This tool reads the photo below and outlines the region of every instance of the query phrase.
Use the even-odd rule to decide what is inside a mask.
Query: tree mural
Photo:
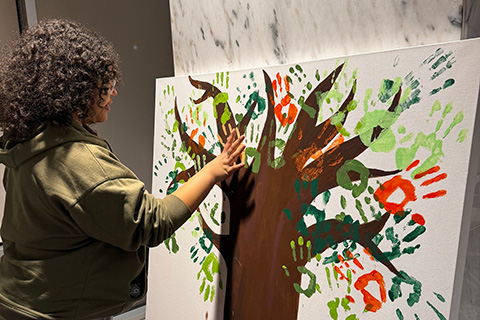
[[[414,142],[407,148],[397,148],[396,168],[368,168],[357,158],[366,151],[393,151],[392,126],[405,110],[419,101],[416,81],[411,74],[403,79],[383,80],[378,97],[385,107],[368,112],[357,122],[354,135],[343,127],[350,113],[354,112],[360,101],[356,99],[357,81],[354,76],[349,83],[349,93],[338,97],[336,87],[347,67],[342,63],[314,85],[307,83],[305,97],[294,97],[289,88],[293,82],[290,76],[271,75],[263,71],[265,100],[258,90],[251,95],[243,115],[235,115],[229,104],[229,97],[214,84],[189,78],[191,86],[203,93],[200,98],[191,100],[195,106],[205,103],[212,106],[215,119],[217,140],[212,145],[222,146],[232,131],[248,136],[255,134],[249,130],[251,120],[264,110],[266,116],[256,147],[247,147],[243,160],[248,164],[219,185],[229,204],[230,227],[228,236],[216,233],[200,218],[202,235],[198,241],[207,255],[200,263],[202,267],[198,275],[201,280],[200,291],[207,299],[213,296],[213,275],[219,272],[219,264],[224,262],[227,270],[226,283],[220,283],[220,289],[225,290],[225,303],[223,319],[297,319],[300,295],[308,297],[321,292],[314,273],[308,269],[308,263],[315,260],[324,264],[327,275],[348,282],[349,290],[344,296],[335,298],[327,304],[332,319],[338,319],[338,308],[348,311],[351,303],[362,303],[365,312],[377,312],[388,299],[392,302],[402,297],[402,287],[409,305],[417,304],[421,293],[421,283],[406,272],[396,268],[394,260],[403,254],[411,254],[420,247],[414,241],[426,231],[423,215],[409,211],[407,204],[418,199],[411,181],[441,170],[437,164],[442,155],[441,139],[437,138],[436,132],[429,135],[418,134]],[[198,129],[188,127],[187,118],[195,118],[201,124],[200,113],[183,116],[175,98],[173,135],[178,134],[182,143],[182,148],[196,163],[188,169],[179,165],[170,175],[169,193],[186,181],[205,164],[215,157],[204,136],[198,134]],[[349,192],[349,199],[342,195],[340,200],[342,209],[334,218],[326,218],[325,211],[316,207],[314,201],[320,199],[327,205],[332,190],[338,187]],[[358,258],[362,254],[384,266],[386,272],[366,271]],[[329,99],[337,99],[339,106],[326,120],[319,121],[322,117],[322,103]],[[395,226],[405,222],[413,230],[400,240],[393,227],[385,227],[391,218]],[[401,190],[405,198],[401,201],[394,201],[389,198],[397,190]],[[424,183],[432,184],[446,178],[446,173],[441,173]],[[418,148],[426,149],[428,154],[422,161],[416,159]],[[357,301],[348,293],[354,289],[361,293],[364,301]],[[167,247],[175,252],[176,241],[174,236],[166,242]],[[446,190],[428,194],[426,199],[445,196]],[[445,136],[462,120],[458,113]],[[392,243],[384,253],[378,246],[382,241]],[[375,178],[384,178],[374,189],[368,182]],[[220,258],[210,252],[213,245],[222,254]],[[291,76],[302,73],[301,66],[291,70]],[[379,288],[373,292],[366,286],[374,282]],[[288,132],[288,139],[278,138],[278,132]],[[365,271],[353,279],[354,268]],[[386,288],[384,276],[392,280],[392,285]],[[439,104],[432,106],[432,114],[443,107]],[[352,206],[347,206],[346,202],[355,203],[356,212],[350,212]],[[444,317],[432,304],[427,302],[439,317]],[[350,320],[358,318],[353,313],[344,318]],[[366,203],[371,212],[363,209],[362,200]],[[402,312],[397,308],[397,318],[402,319]],[[328,256],[322,255],[328,249],[334,253]],[[427,63],[437,63],[438,55]],[[306,223],[306,217],[314,219],[314,223]],[[302,286],[302,276],[310,280]],[[439,294],[435,294],[439,301],[446,300]],[[405,178],[402,173],[412,174],[411,178]]]

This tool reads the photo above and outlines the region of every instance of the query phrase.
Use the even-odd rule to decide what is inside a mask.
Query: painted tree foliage
[[[263,73],[263,85],[253,92],[245,105],[245,114],[235,114],[230,105],[229,96],[214,84],[188,77],[192,87],[201,92],[201,98],[191,100],[195,106],[206,105],[213,107],[216,131],[209,130],[216,141],[210,142],[187,122],[189,117],[205,128],[199,109],[184,115],[175,98],[173,134],[180,138],[183,150],[196,164],[188,168],[179,164],[170,175],[170,192],[186,181],[206,163],[214,159],[214,145],[222,146],[232,131],[251,138],[255,134],[250,122],[264,112],[265,122],[257,133],[257,147],[247,147],[243,160],[248,164],[219,185],[229,204],[230,225],[228,236],[213,232],[200,215],[200,246],[205,253],[198,276],[200,289],[206,300],[214,295],[213,276],[219,269],[219,264],[224,262],[227,272],[226,283],[220,283],[220,289],[225,291],[224,319],[297,319],[300,295],[308,297],[322,293],[316,274],[309,269],[312,262],[323,266],[331,289],[333,282],[345,281],[348,285],[347,292],[332,299],[326,306],[332,319],[357,319],[359,315],[349,311],[353,304],[361,304],[364,312],[376,312],[386,303],[402,298],[411,306],[418,302],[422,293],[422,284],[406,271],[395,267],[395,259],[404,254],[413,254],[420,246],[416,240],[427,230],[423,216],[408,209],[408,203],[418,199],[412,180],[425,178],[425,186],[447,178],[438,165],[442,155],[442,141],[463,118],[460,112],[441,137],[439,131],[443,123],[437,124],[437,131],[403,138],[409,145],[403,148],[396,146],[393,126],[403,111],[420,102],[418,84],[411,74],[404,78],[386,79],[380,85],[377,108],[372,111],[367,106],[372,90],[365,92],[363,116],[356,123],[354,132],[349,132],[344,125],[352,112],[361,112],[361,100],[357,97],[357,80],[354,74],[348,82],[350,92],[338,96],[338,81],[346,79],[346,64],[341,64],[322,78],[316,74],[317,84],[305,83],[305,96],[294,97],[289,87],[301,82],[303,70],[298,66],[285,76]],[[385,163],[385,168],[368,168],[357,158],[365,152],[396,152],[396,164]],[[328,205],[333,189],[339,187],[345,191],[339,198],[341,208],[333,218],[327,218],[325,212],[315,201]],[[451,61],[448,54],[437,52],[425,64],[439,63],[437,71]],[[326,101],[337,99],[338,106],[327,119],[322,119]],[[383,267],[366,271],[359,256],[367,257]],[[452,109],[451,104],[443,106],[437,101],[430,115],[443,110],[443,120]],[[439,190],[422,197],[428,199],[445,196],[446,190]],[[400,238],[394,228],[401,225],[412,230]],[[389,199],[396,190],[403,191],[403,201]],[[165,243],[173,252],[178,245],[174,237]],[[439,318],[444,317],[433,303],[426,301]],[[418,160],[418,149],[427,150],[427,155]],[[212,246],[216,246],[221,258],[211,252]],[[438,303],[446,300],[439,294],[435,293]],[[279,132],[287,132],[287,139],[279,138]],[[404,319],[401,310],[397,309],[397,318]],[[211,217],[214,221],[226,218],[213,217],[213,209]],[[373,282],[377,289],[366,287]],[[352,291],[360,294],[355,298]]]

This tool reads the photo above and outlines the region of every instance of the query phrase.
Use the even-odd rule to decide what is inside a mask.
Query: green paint
[[[400,126],[397,131],[398,131],[399,134],[404,134],[406,133],[406,129],[405,126]]]
[[[373,91],[370,87],[369,89],[367,89],[365,93],[364,104],[364,108],[365,114],[368,110],[368,102],[370,101]]]
[[[346,113],[344,110],[343,112],[339,112],[334,114],[330,117],[331,123],[331,124],[335,126],[338,132],[344,136],[348,137],[350,135],[343,126],[342,122],[344,121],[346,114]]]
[[[468,129],[464,129],[460,131],[458,137],[456,141],[461,143],[462,142],[467,138]]]
[[[224,109],[224,110],[221,117],[221,122],[224,126],[226,124],[229,119],[230,121],[230,119],[232,115],[230,109],[226,103]]]
[[[282,154],[286,144],[286,142],[282,139],[278,138],[274,140],[269,142],[269,151],[267,160],[267,164],[274,169],[278,169],[284,166],[286,163],[282,155],[272,160],[274,152],[274,148],[278,148]]]
[[[301,246],[303,246],[304,242],[304,240],[302,236],[299,236],[298,240],[298,244]]]
[[[400,309],[396,309],[396,314],[399,320],[404,320],[404,317]]]
[[[179,247],[177,241],[175,237],[175,233],[173,233],[171,237],[170,237],[164,241],[165,245],[169,251],[170,252],[176,253],[179,251]],[[171,243],[171,248],[170,245],[170,241]]]
[[[290,274],[287,267],[284,265],[282,265],[282,267],[284,270],[287,277],[291,276],[290,275]]]
[[[214,218],[214,216],[219,206],[219,203],[215,203],[215,204],[210,211],[210,217],[213,222],[218,226],[220,225],[218,221]]]
[[[348,316],[344,319],[347,320],[359,320],[355,314],[353,314]]]
[[[385,103],[393,96],[398,92],[401,86],[402,82],[401,78],[399,77],[398,77],[393,80],[389,79],[383,79],[379,90],[378,97],[381,102]]]
[[[365,203],[368,205],[371,203],[371,198],[367,196],[364,198]]]
[[[199,239],[199,243],[201,248],[207,253],[210,253],[213,247],[213,243],[211,240],[213,236],[211,232],[207,230],[205,230],[203,234]],[[207,238],[208,240],[209,245],[207,245]]]
[[[446,105],[445,106],[442,116],[444,118],[453,110],[453,106],[451,102]]]
[[[337,310],[339,306],[340,302],[339,298],[335,298],[335,299],[327,303],[328,309],[329,307],[329,312],[330,316],[333,320],[337,320],[338,318],[338,314]]]
[[[309,298],[315,293],[316,287],[316,275],[305,267],[306,266],[298,266],[297,269],[300,273],[305,274],[310,278],[307,288],[303,289],[299,284],[295,283],[293,285],[295,289],[298,293],[303,294]]]
[[[245,155],[248,157],[252,157],[254,161],[253,162],[250,166],[251,166],[251,168],[252,172],[257,173],[259,172],[261,161],[261,153],[254,148],[250,147],[247,147],[245,150]]]
[[[357,209],[362,219],[365,223],[369,221],[368,220],[362,207],[361,203],[357,198],[355,201],[356,210]]]
[[[440,87],[433,89],[432,90],[429,94],[430,95],[434,95],[443,89]]]
[[[416,314],[414,314],[415,318],[415,320],[420,320],[419,316]]]
[[[401,106],[407,104],[408,100],[409,96],[410,97],[412,90],[412,88],[411,87],[407,87],[403,92],[400,99],[399,100],[399,105]],[[402,110],[404,110],[407,108],[401,107]]]
[[[445,55],[438,58],[436,62],[432,64],[431,69],[435,70],[436,69],[442,64],[446,62],[448,57],[453,53],[451,52],[449,52],[449,53]]]
[[[347,298],[343,297],[342,297],[341,301],[341,305],[345,311],[347,311],[351,310],[351,307],[349,306],[350,302]]]
[[[194,258],[197,254],[199,250],[200,249],[197,249],[193,251],[190,257],[190,259],[194,259]]]
[[[437,123],[435,130],[435,132],[439,132],[438,131],[441,127],[443,124],[443,119],[440,119]]]
[[[325,270],[327,278],[328,284],[330,288],[331,290],[332,288],[332,283],[331,279],[330,270],[328,267],[325,267]]]
[[[445,89],[451,86],[455,83],[455,80],[453,79],[447,79],[444,83],[443,85],[443,89]]]
[[[354,132],[359,135],[363,144],[369,147],[373,152],[389,152],[394,149],[396,142],[395,136],[390,127],[395,123],[398,118],[398,114],[384,110],[374,110],[366,113],[363,117],[357,124]],[[383,129],[377,138],[372,141],[372,137],[374,129],[379,126]]]
[[[432,61],[438,56],[442,54],[444,52],[442,48],[438,48],[435,53],[431,55],[426,59],[423,62],[424,66],[426,64],[428,64]]]
[[[368,185],[369,171],[360,161],[354,159],[352,160],[346,160],[342,167],[340,167],[336,174],[337,181],[338,185],[348,190],[352,190],[352,195],[356,198],[365,191]],[[360,184],[353,184],[349,176],[350,171],[356,172],[360,174]]]
[[[428,300],[427,303],[432,309],[436,314],[440,320],[447,320],[445,316],[438,311],[440,310],[437,310]]]
[[[462,122],[464,117],[463,112],[464,111],[459,111],[455,116],[451,124],[450,125],[446,130],[443,136],[444,139],[456,125]]]
[[[303,243],[303,238],[301,235],[298,239],[298,243],[300,247],[300,260],[303,260],[303,247],[304,241]]]
[[[414,278],[409,276],[406,272],[402,271],[398,271],[402,277],[396,276],[392,279],[392,285],[388,293],[390,300],[393,302],[398,298],[402,296],[401,284],[404,283],[413,287],[413,292],[410,293],[407,299],[407,304],[411,307],[420,300],[422,284]]]
[[[335,219],[341,222],[343,222],[346,216],[345,212],[342,211],[340,214],[335,215]]]
[[[292,216],[291,210],[289,209],[283,209],[283,211],[286,215],[288,220],[291,220]]]
[[[346,199],[342,194],[341,196],[341,200],[340,198],[341,202],[341,206],[343,210],[344,209],[345,211],[346,205]]]
[[[235,119],[237,123],[240,123],[243,118],[243,115],[239,113],[235,114]]]
[[[299,72],[303,73],[303,70],[301,66],[299,65],[295,65],[295,67]]]
[[[355,110],[358,104],[358,101],[354,100],[350,101],[346,108],[348,112]]]
[[[409,242],[413,241],[415,239],[426,231],[426,229],[424,226],[420,225],[419,225],[411,232],[405,236],[402,240],[402,241]]]
[[[442,295],[434,292],[434,294],[438,299],[439,300],[442,302],[445,302],[446,300]]]
[[[211,288],[210,284],[206,286],[206,281],[213,282],[213,276],[216,274],[220,274],[219,267],[218,259],[216,255],[211,252],[205,259],[202,264],[201,269],[197,275],[197,279],[199,279],[203,271],[204,277],[202,283],[200,287],[200,293],[204,292],[204,301],[206,301],[210,295],[212,300],[215,293],[213,288],[212,293],[209,288]],[[223,286],[221,279],[219,281],[219,286],[222,290]]]
[[[422,246],[419,244],[413,247],[409,247],[405,248],[402,250],[402,254],[413,254],[415,251],[416,250],[420,248]]]
[[[296,250],[296,246],[294,241],[292,240],[290,243],[290,245],[292,250],[292,254],[294,261],[297,261]]]
[[[313,215],[316,221],[316,225],[317,225],[316,229],[313,233],[313,235],[315,235],[319,233],[318,227],[325,219],[325,211],[321,210],[319,210],[315,207],[316,206],[303,204],[301,207],[301,212],[304,216],[298,221],[296,229],[301,234],[305,236],[309,235],[308,229],[305,222],[305,217],[311,215]]]
[[[444,155],[442,148],[443,144],[442,140],[436,140],[436,134],[432,133],[427,136],[424,133],[420,132],[417,136],[414,142],[410,148],[398,148],[396,151],[396,164],[398,169],[403,170],[407,168],[413,161],[420,147],[422,147],[430,151],[431,155],[418,167],[411,173],[412,178],[420,172],[424,172],[433,167],[437,164]]]
[[[175,171],[170,171],[168,174],[168,175],[172,180],[173,184],[167,191],[167,195],[168,195],[174,192],[174,191],[178,189],[179,185],[177,179],[176,181],[176,177],[178,173]]]
[[[351,269],[347,269],[347,280],[350,286],[352,283],[353,278],[352,275],[352,271]]]
[[[312,245],[310,240],[308,240],[306,244],[308,255],[307,260],[309,263],[312,257],[311,254],[312,249]]]
[[[328,204],[329,201],[331,196],[331,192],[328,190],[326,190],[323,194],[323,200],[325,205]]]
[[[210,290],[211,286],[209,284],[205,290],[204,295],[204,301],[207,301],[210,294]]]
[[[215,118],[218,118],[218,115],[216,114],[215,107],[220,104],[223,103],[227,103],[228,101],[228,93],[224,92],[221,92],[223,93],[219,93],[214,99],[213,102],[214,110],[214,114]]]
[[[259,97],[259,92],[258,90],[251,93],[247,102],[245,105],[245,109],[250,110],[249,112],[248,110],[248,115],[254,120],[258,118],[259,115],[263,114],[266,108],[266,102],[264,98],[260,96]],[[257,102],[256,109],[259,111],[251,110],[250,109],[250,108],[255,101]]]
[[[394,233],[394,231],[393,227],[390,227],[386,229],[385,235],[386,239],[390,241],[392,243],[391,247],[391,251],[384,251],[384,254],[387,259],[391,261],[392,260],[397,258],[401,256],[400,247],[400,242],[398,237],[399,236]]]
[[[305,103],[305,99],[304,96],[300,96],[300,97],[297,102],[298,102],[298,104],[312,119],[315,117],[316,113],[315,109],[311,107]]]

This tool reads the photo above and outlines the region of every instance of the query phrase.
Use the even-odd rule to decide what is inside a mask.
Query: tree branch
[[[211,84],[206,82],[195,80],[189,77],[190,83],[196,88],[205,91],[201,98],[192,101],[196,104],[200,103],[204,101],[210,97],[214,99],[213,108],[214,106],[214,112],[216,116],[217,134],[222,146],[221,148],[223,151],[223,146],[226,142],[228,137],[233,130],[236,130],[237,126],[231,109],[226,99],[228,97],[225,93],[225,97],[220,97],[219,101],[216,101],[217,99],[222,93],[220,90]]]
[[[211,154],[201,146],[191,139],[189,135],[187,134],[185,129],[183,126],[182,120],[178,108],[177,101],[175,98],[175,117],[178,123],[178,128],[181,140],[185,143],[185,146],[189,155],[193,158],[195,155],[204,158],[206,163],[214,159],[216,157]]]
[[[296,126],[291,139],[290,138],[284,151],[285,160],[291,158],[296,153],[299,148],[304,148],[309,145],[314,138],[322,131],[321,129],[317,130],[319,132],[312,134],[310,132],[311,128],[315,128],[319,110],[319,97],[326,92],[330,91],[341,71],[343,67],[343,63],[332,72],[319,84],[313,90],[309,95],[300,111],[296,121]],[[330,119],[322,124],[325,126],[330,124]],[[311,112],[307,112],[304,108],[311,108]],[[304,147],[300,147],[301,144]]]
[[[211,228],[208,225],[203,218],[202,214],[199,214],[199,218],[201,222],[202,226],[201,226],[204,232],[216,248],[217,248],[220,252],[222,239],[227,236],[216,234],[218,233],[213,232]]]
[[[311,226],[308,229],[308,236],[304,237],[313,244],[313,254],[321,253],[331,246],[341,243],[346,240],[350,240],[360,244],[370,252],[377,260],[387,267],[390,271],[398,276],[402,276],[399,272],[372,240],[384,227],[391,213],[387,213],[383,214],[380,220],[374,220],[360,225],[358,221],[354,221],[350,220],[341,222],[335,219],[329,219]]]
[[[239,131],[240,136],[244,134],[249,123],[252,117],[253,112],[257,104],[258,98],[255,100],[249,108],[246,113],[243,117],[241,121],[238,125]]]
[[[261,140],[258,145],[257,150],[261,155],[261,159],[259,172],[265,171],[269,161],[272,160],[268,157],[273,157],[275,147],[271,144],[274,142],[276,134],[276,119],[274,113],[274,107],[275,103],[274,98],[272,83],[270,78],[268,74],[263,70],[264,75],[265,87],[266,85],[267,101],[268,105],[267,110],[267,115],[261,136]]]

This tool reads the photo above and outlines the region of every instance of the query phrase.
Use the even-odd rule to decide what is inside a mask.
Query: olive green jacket
[[[189,218],[191,212],[181,200],[171,194],[161,201],[145,191],[143,183],[109,151],[107,143],[88,129],[76,124],[66,127],[42,126],[33,139],[15,145],[2,141],[0,148],[0,162],[6,165],[4,184],[6,191],[5,211],[0,233],[4,243],[4,255],[0,259],[0,319],[90,319],[117,314],[130,307],[132,303],[144,296],[146,289],[145,266],[145,247],[158,245],[167,238]]]

